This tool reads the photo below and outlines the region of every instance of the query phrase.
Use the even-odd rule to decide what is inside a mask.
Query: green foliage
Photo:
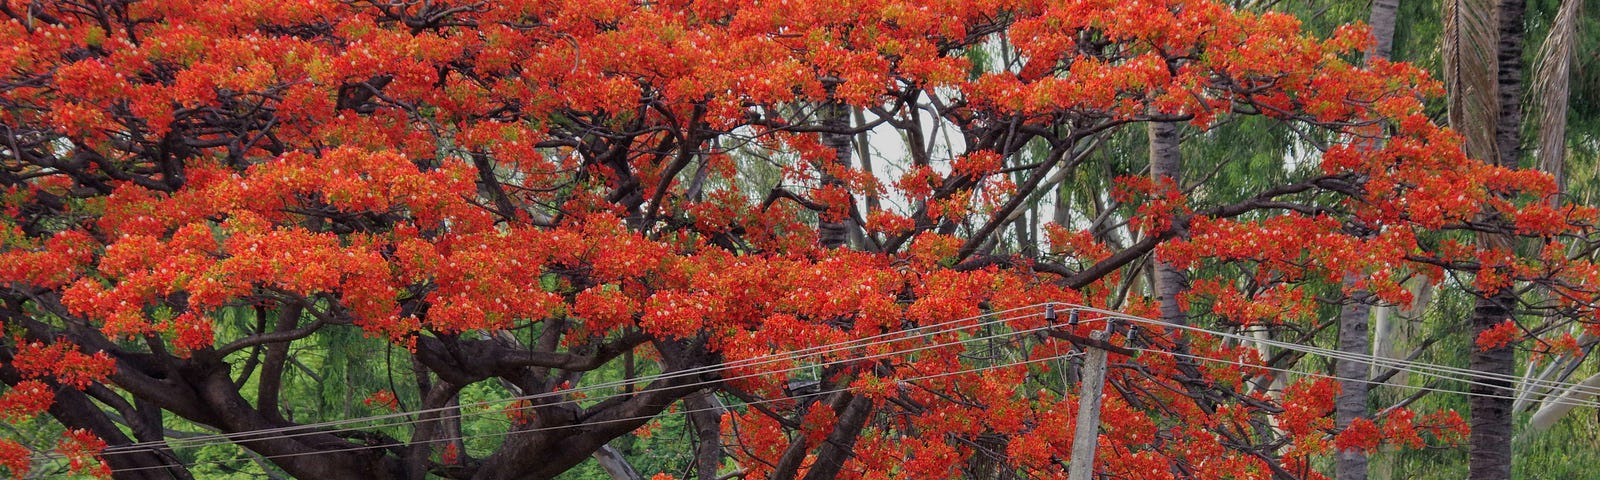
[[[1566,478],[1588,478],[1594,475],[1596,465],[1600,465],[1600,437],[1594,433],[1600,431],[1600,420],[1594,407],[1578,407],[1549,430],[1518,443],[1515,453],[1520,462],[1513,462],[1515,479]]]

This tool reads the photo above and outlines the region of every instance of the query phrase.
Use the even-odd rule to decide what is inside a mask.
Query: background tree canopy
[[[88,475],[127,478],[700,478],[1066,478],[1086,348],[1112,349],[1096,470],[1114,478],[1510,477],[1515,467],[1546,473],[1594,455],[1595,420],[1567,414],[1594,405],[1600,379],[1584,361],[1596,340],[1595,165],[1596,23],[1576,1],[1331,4],[1192,0],[1128,1],[243,1],[0,1],[0,206],[1,466],[14,476]]]

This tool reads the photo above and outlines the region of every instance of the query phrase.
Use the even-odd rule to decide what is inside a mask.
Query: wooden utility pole
[[[1069,469],[1069,480],[1091,480],[1093,473],[1094,461],[1099,431],[1102,396],[1107,369],[1108,351],[1092,344],[1106,344],[1110,337],[1114,323],[1108,319],[1106,329],[1091,333],[1085,349],[1088,357],[1085,363],[1080,386],[1080,401]]]
[[[1053,328],[1047,331],[1049,336],[1057,339],[1066,340],[1083,348],[1087,355],[1080,381],[1080,402],[1071,460],[1069,466],[1069,480],[1090,480],[1093,472],[1093,466],[1099,431],[1103,389],[1108,368],[1108,352],[1132,357],[1137,352],[1133,349],[1112,344],[1109,340],[1116,327],[1116,321],[1111,318],[1100,319],[1106,324],[1104,330],[1094,332],[1088,337],[1077,336],[1072,330],[1079,324],[1079,311],[1073,308],[1069,314],[1069,328],[1061,329]],[[1053,305],[1046,308],[1046,318],[1053,326],[1057,317]],[[1127,337],[1132,338],[1135,333],[1131,327]]]

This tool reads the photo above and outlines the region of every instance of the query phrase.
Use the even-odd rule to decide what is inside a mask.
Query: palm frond
[[[1443,76],[1448,95],[1448,118],[1450,126],[1463,135],[1467,152],[1470,157],[1482,160],[1491,160],[1495,157],[1494,136],[1498,110],[1496,77],[1497,67],[1495,54],[1498,35],[1495,26],[1495,0],[1444,0],[1444,30],[1442,42]]]
[[[1578,33],[1578,24],[1581,17],[1582,0],[1563,0],[1548,35],[1537,54],[1531,96],[1531,104],[1535,114],[1530,116],[1538,121],[1537,157],[1539,169],[1555,176],[1564,190],[1567,115],[1570,96],[1571,73]]]

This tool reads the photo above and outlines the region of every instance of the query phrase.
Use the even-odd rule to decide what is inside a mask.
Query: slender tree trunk
[[[1149,122],[1148,127],[1148,135],[1150,148],[1150,175],[1157,183],[1159,189],[1164,183],[1171,182],[1171,188],[1179,188],[1181,165],[1180,140],[1177,124],[1168,122]],[[1177,298],[1186,288],[1186,281],[1181,271],[1164,261],[1157,258],[1154,264],[1154,289],[1158,302],[1162,321],[1175,324],[1187,324],[1187,318]]]
[[[591,456],[601,468],[614,480],[642,480],[643,476],[629,463],[625,455],[617,449],[609,445],[605,445],[594,452]]]
[[[866,176],[875,180],[877,175],[873,168],[871,147],[869,133],[864,130],[855,135],[857,154],[861,160],[861,169]],[[864,192],[865,207],[868,213],[881,210],[880,199],[877,192]],[[863,111],[860,107],[853,107],[852,112],[856,128],[862,128],[868,124]]]
[[[836,132],[825,132],[821,134],[820,143],[834,152],[833,164],[839,168],[850,169],[852,153],[852,136],[847,133],[837,133],[851,129],[850,107],[835,100],[831,100],[820,107],[822,126]],[[818,243],[825,248],[837,248],[845,245],[850,236],[851,222],[845,218],[834,218],[830,221],[830,213],[837,215],[842,206],[830,206],[829,212],[819,212]],[[821,180],[824,186],[843,187],[844,181],[824,171]]]
[[[1051,217],[1052,222],[1063,227],[1072,228],[1071,221],[1071,192],[1067,181],[1063,181],[1056,187],[1056,198],[1055,207]]]
[[[1375,58],[1391,58],[1395,28],[1400,0],[1373,0],[1368,21],[1374,40],[1373,47],[1365,54],[1368,60]]]
[[[1527,428],[1522,435],[1526,436],[1533,435],[1553,427],[1557,422],[1578,406],[1592,399],[1596,389],[1600,389],[1600,374],[1595,374],[1588,377],[1574,386],[1555,390],[1551,392],[1551,397],[1544,402],[1542,407],[1536,411],[1530,419]]]
[[[1341,388],[1335,402],[1335,427],[1341,431],[1357,420],[1368,417],[1367,400],[1370,388],[1368,365],[1341,360],[1335,365]],[[1339,351],[1346,353],[1366,354],[1371,350],[1369,336],[1371,293],[1364,291],[1354,291],[1341,308],[1340,317]],[[1391,52],[1399,0],[1373,0],[1369,17],[1375,42],[1366,55],[1366,62],[1379,58],[1388,58]],[[1367,454],[1359,450],[1339,450],[1335,456],[1337,480],[1363,480],[1367,478],[1369,460]],[[1358,278],[1356,273],[1348,273],[1344,279],[1345,287],[1352,287]]]
[[[1435,288],[1432,280],[1424,275],[1411,279],[1413,286],[1409,287],[1413,295],[1412,305],[1408,307],[1393,306],[1379,307],[1374,316],[1376,326],[1373,335],[1372,355],[1376,358],[1402,360],[1407,358],[1406,350],[1411,343],[1414,326],[1427,306],[1431,304]],[[1391,480],[1396,478],[1395,459],[1393,453],[1399,450],[1395,445],[1380,446],[1381,455],[1370,459],[1369,478],[1381,480]],[[1408,385],[1409,372],[1400,371],[1387,378],[1384,384]],[[1373,366],[1369,373],[1369,379],[1385,373],[1389,367]]]
[[[1335,401],[1335,427],[1341,431],[1357,419],[1368,417],[1367,403],[1369,367],[1361,363],[1341,360],[1337,362],[1335,370],[1342,388]],[[1368,332],[1371,294],[1367,290],[1353,292],[1341,308],[1340,317],[1339,349],[1344,353],[1366,354],[1369,350]],[[1340,450],[1335,454],[1336,468],[1336,479],[1341,480],[1363,480],[1367,478],[1368,468],[1368,456],[1360,450]],[[1356,274],[1348,274],[1344,281],[1347,287],[1356,282]]]

